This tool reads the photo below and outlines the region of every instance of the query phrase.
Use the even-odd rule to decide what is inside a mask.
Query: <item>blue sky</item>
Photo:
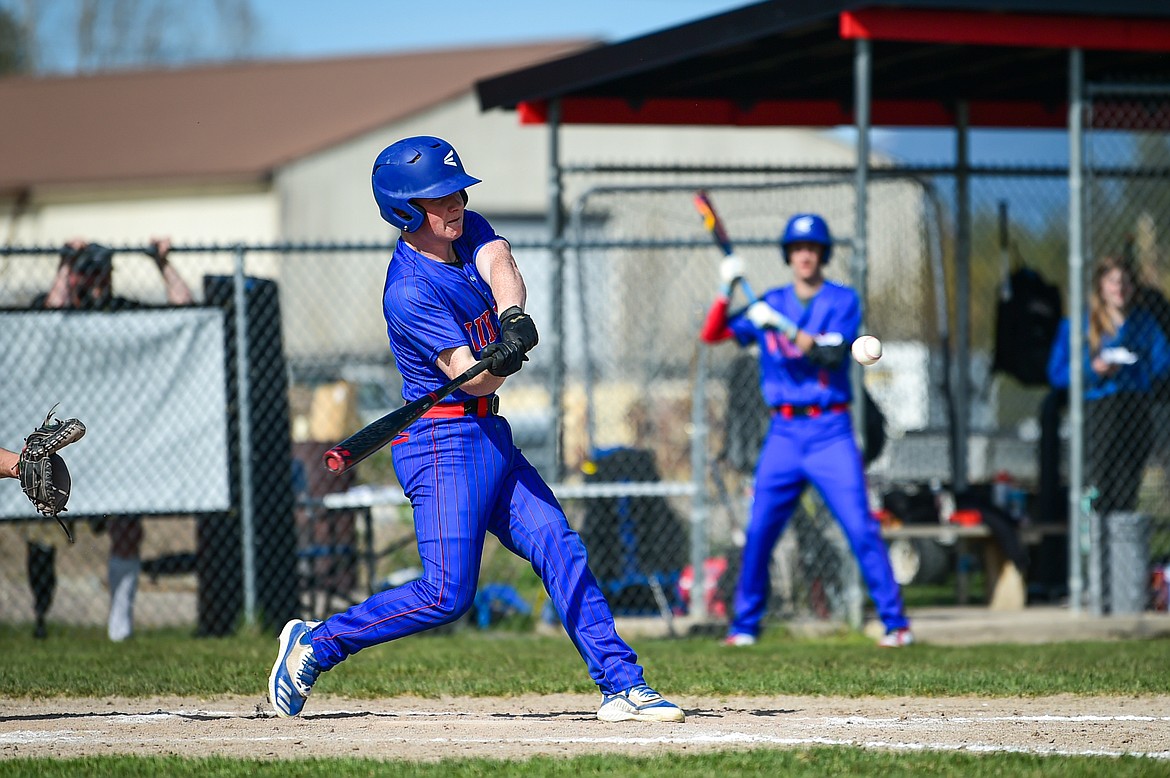
[[[275,56],[319,56],[481,44],[509,43],[560,38],[591,38],[614,42],[751,4],[751,0],[448,0],[429,3],[394,0],[252,0],[260,21],[260,53]]]

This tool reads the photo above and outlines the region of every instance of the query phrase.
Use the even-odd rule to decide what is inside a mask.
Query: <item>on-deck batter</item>
[[[790,219],[780,239],[782,253],[793,274],[793,284],[769,290],[741,314],[728,319],[729,296],[743,274],[742,262],[734,256],[724,259],[720,269],[724,287],[706,316],[700,339],[713,344],[734,337],[742,347],[757,342],[760,356],[761,390],[773,416],[757,465],[753,503],[734,601],[735,613],[726,642],[737,647],[756,642],[770,590],[769,564],[773,549],[807,484],[815,486],[845,532],[887,633],[879,644],[895,648],[912,642],[899,588],[893,576],[887,550],[869,510],[862,459],[854,437],[849,408],[852,396],[847,355],[860,326],[860,302],[853,289],[825,280],[822,269],[831,256],[832,240],[826,221],[817,214],[798,214]]]
[[[419,580],[378,594],[322,622],[289,621],[281,632],[279,655],[269,678],[269,698],[279,717],[299,715],[317,677],[357,651],[454,621],[472,607],[486,532],[492,532],[506,548],[532,564],[603,697],[597,716],[604,721],[640,720],[682,722],[684,712],[646,685],[635,653],[617,634],[612,613],[587,563],[585,547],[547,485],[514,444],[510,426],[498,412],[497,391],[507,376],[519,370],[538,338],[534,323],[523,311],[527,290],[507,243],[479,213],[466,210],[466,188],[480,182],[466,173],[455,148],[442,139],[421,135],[396,142],[377,155],[372,175],[374,195],[383,218],[402,231],[387,271],[383,305],[391,349],[404,382],[403,397],[408,402],[435,390],[485,357],[493,364],[404,431],[390,444],[396,473],[412,505],[423,574]]]

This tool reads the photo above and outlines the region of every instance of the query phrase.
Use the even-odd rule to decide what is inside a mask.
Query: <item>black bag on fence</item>
[[[867,390],[863,385],[862,389],[865,412],[864,447],[862,453],[864,462],[867,467],[879,457],[885,446],[887,439],[885,415]]]
[[[588,553],[590,567],[616,615],[636,615],[657,614],[660,608],[648,579],[655,577],[670,599],[675,596],[679,574],[688,561],[690,544],[687,525],[662,495],[596,497],[586,502],[584,521],[580,533]],[[586,483],[661,482],[654,455],[650,450],[619,447],[594,453],[592,472],[586,476]]]
[[[1048,386],[1047,365],[1049,355],[1062,315],[1062,303],[1059,289],[1046,281],[1039,273],[1030,268],[1023,267],[1010,274],[1005,296],[997,304],[995,349],[992,370],[1010,375],[1026,386]]]

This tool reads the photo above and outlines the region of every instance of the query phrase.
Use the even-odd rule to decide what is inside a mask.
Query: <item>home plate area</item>
[[[978,753],[1011,752],[1059,755],[1138,755],[1160,760],[1170,759],[1170,697],[1083,698],[1068,696],[1023,699],[973,698],[865,698],[795,697],[675,698],[688,714],[685,724],[605,723],[595,720],[598,695],[527,695],[505,698],[408,698],[356,700],[325,696],[311,698],[305,714],[297,719],[276,719],[262,697],[113,699],[6,700],[0,718],[0,756],[9,757],[139,754],[287,759],[347,756],[389,759],[434,760],[452,757],[522,758],[538,754],[569,756],[605,752],[647,756],[664,753],[757,748],[793,748],[822,745],[893,750],[933,750]]]

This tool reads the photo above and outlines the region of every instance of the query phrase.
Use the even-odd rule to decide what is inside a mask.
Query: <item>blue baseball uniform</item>
[[[423,575],[419,580],[378,594],[317,626],[312,631],[312,648],[321,670],[327,670],[362,649],[455,621],[471,607],[475,596],[485,535],[491,531],[507,549],[529,561],[540,577],[570,637],[602,692],[610,695],[645,683],[634,651],[616,633],[612,613],[587,564],[586,549],[546,483],[513,443],[511,428],[502,416],[488,413],[421,418],[390,443],[395,470],[412,506]],[[501,239],[482,215],[465,210],[463,234],[453,243],[459,264],[443,264],[421,255],[400,239],[388,268],[383,301],[390,345],[404,381],[403,397],[408,402],[444,385],[449,379],[435,364],[443,350],[468,345],[476,357],[501,331],[492,290],[476,270],[475,255],[484,245]],[[457,390],[444,405],[461,406],[473,397]],[[490,407],[490,396],[481,407]]]
[[[726,319],[727,298],[722,298],[714,305],[702,338],[710,343],[733,336],[741,346],[759,344],[761,391],[766,402],[773,410],[771,422],[756,468],[754,497],[734,603],[733,635],[758,635],[770,590],[769,563],[773,549],[807,484],[815,485],[846,534],[880,618],[888,632],[908,627],[899,588],[892,574],[888,552],[869,509],[862,459],[856,443],[848,410],[852,395],[848,360],[840,360],[832,367],[810,360],[786,336],[773,329],[759,329],[743,314]],[[797,325],[801,330],[828,343],[851,344],[860,326],[860,301],[853,290],[827,280],[809,301],[799,299],[791,285],[768,291],[761,299]]]

